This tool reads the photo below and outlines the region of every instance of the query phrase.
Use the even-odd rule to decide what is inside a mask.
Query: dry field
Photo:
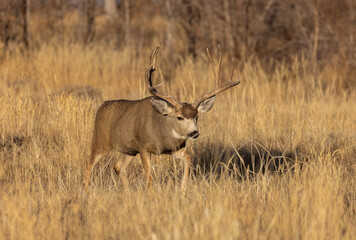
[[[320,70],[317,77],[310,74],[308,63],[302,59],[296,59],[291,67],[278,66],[273,74],[267,74],[256,61],[238,62],[235,78],[240,77],[242,84],[218,96],[214,109],[198,118],[201,137],[188,145],[193,157],[189,182],[185,195],[179,190],[182,168],[182,164],[169,156],[153,157],[154,184],[148,191],[143,184],[144,176],[138,156],[129,168],[130,189],[125,191],[112,168],[115,160],[120,158],[120,154],[112,153],[95,168],[89,193],[85,193],[81,184],[85,160],[89,154],[95,111],[104,99],[137,99],[148,95],[143,83],[144,71],[147,66],[149,50],[139,56],[129,49],[117,50],[109,46],[91,46],[84,48],[73,43],[69,45],[45,45],[25,56],[18,50],[0,60],[0,239],[257,239],[356,239],[356,88],[341,88],[344,79],[343,70],[331,63]],[[213,87],[213,74],[203,53],[195,60],[188,58],[175,66],[166,67],[163,46],[156,76],[157,81],[170,80],[162,90],[187,101],[191,101],[203,92]],[[230,63],[226,57],[223,63],[226,74]]]

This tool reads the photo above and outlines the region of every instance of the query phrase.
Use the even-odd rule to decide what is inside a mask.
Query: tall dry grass
[[[267,74],[255,61],[239,63],[236,75],[243,81],[239,86],[218,96],[214,109],[198,119],[202,137],[188,145],[194,159],[187,191],[184,196],[179,189],[182,165],[169,156],[153,157],[154,185],[147,191],[143,183],[143,173],[138,156],[129,169],[130,189],[124,191],[112,168],[114,161],[121,158],[117,152],[109,156],[96,167],[89,192],[85,193],[81,187],[83,169],[89,152],[95,111],[104,99],[136,99],[147,95],[143,82],[143,78],[149,50],[136,58],[128,49],[120,51],[106,46],[91,46],[86,48],[73,44],[60,46],[46,45],[26,56],[15,52],[4,58],[0,66],[0,239],[296,239],[354,239],[356,235],[356,125],[356,100],[355,89],[341,90],[337,86],[343,77],[331,64],[319,72],[318,83],[308,72],[308,64],[302,59],[296,59],[292,67],[279,66],[273,74]],[[167,73],[164,68],[167,59],[160,60],[157,81],[170,80],[162,89],[186,101],[190,101],[214,85],[207,59],[202,56],[195,60],[188,58]],[[228,60],[224,59],[224,71],[228,71]]]

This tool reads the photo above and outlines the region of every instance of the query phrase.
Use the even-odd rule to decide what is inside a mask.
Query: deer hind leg
[[[87,191],[90,184],[90,180],[91,174],[95,166],[109,151],[105,151],[107,152],[100,153],[92,152],[92,153],[87,163],[87,165],[85,169],[84,174],[83,185],[85,190]]]
[[[151,170],[151,159],[150,161],[151,155],[146,151],[140,151],[140,155],[143,167],[145,171],[145,175],[146,179],[145,182],[147,187],[150,187],[152,181]]]
[[[129,166],[129,165],[135,157],[136,156],[133,156],[123,155],[123,159],[122,160],[120,159],[117,161],[114,167],[115,172],[118,174],[124,186],[124,188],[127,188],[129,185],[127,178],[126,167]]]

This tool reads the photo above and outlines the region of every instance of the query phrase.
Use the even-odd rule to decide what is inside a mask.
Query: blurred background
[[[339,89],[347,89],[356,85],[356,1],[352,0],[245,0],[100,0],[1,0],[0,5],[0,61],[17,49],[24,53],[32,53],[46,45],[53,45],[59,48],[74,44],[89,48],[100,45],[108,49],[118,50],[126,49],[128,53],[124,55],[132,59],[140,58],[143,53],[146,60],[148,51],[159,42],[163,42],[164,46],[163,59],[167,60],[168,68],[174,68],[187,57],[200,58],[207,47],[215,49],[217,44],[221,44],[224,55],[235,58],[241,62],[251,61],[262,66],[266,72],[273,71],[277,65],[283,64],[289,67],[297,57],[307,63],[307,71],[316,77],[320,71],[331,64],[340,73],[341,79],[337,83]]]
[[[155,239],[355,239],[356,231],[356,0],[104,0],[0,0],[0,239]],[[222,50],[222,81],[229,75],[231,56],[236,60],[234,81],[241,79],[241,84],[219,95],[213,109],[199,119],[200,137],[186,147],[192,154],[191,174],[186,195],[179,192],[182,164],[167,155],[152,157],[153,191],[146,191],[141,160],[137,157],[127,169],[130,185],[129,191],[125,191],[112,167],[121,154],[111,154],[95,168],[89,194],[82,190],[82,174],[90,152],[95,113],[105,99],[139,99],[149,95],[144,80],[151,50],[160,42],[164,43],[158,55],[154,84],[165,82],[158,90],[191,103],[204,92],[213,89],[215,83],[205,48],[209,48],[215,61],[219,43]]]

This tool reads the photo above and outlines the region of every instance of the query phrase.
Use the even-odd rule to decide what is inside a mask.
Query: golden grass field
[[[343,71],[331,62],[320,70],[316,78],[310,73],[307,61],[296,58],[290,68],[282,65],[268,75],[256,61],[238,62],[235,77],[241,79],[240,85],[218,96],[214,109],[199,118],[200,137],[187,145],[193,157],[187,191],[183,194],[179,189],[183,165],[169,156],[153,157],[153,186],[148,191],[144,185],[144,173],[138,156],[128,170],[131,187],[125,191],[112,168],[115,159],[119,159],[121,154],[115,153],[107,157],[95,169],[90,190],[86,193],[82,187],[82,173],[89,155],[95,112],[102,102],[109,99],[138,99],[148,95],[144,82],[144,72],[148,64],[149,49],[137,56],[131,49],[116,50],[109,46],[83,46],[74,44],[46,45],[26,55],[15,51],[1,60],[0,72],[0,239],[258,239],[356,239],[356,88],[342,88]],[[169,80],[161,90],[188,102],[213,87],[213,75],[204,52],[195,60],[188,58],[169,70],[166,65],[164,45],[159,56],[157,82]],[[229,71],[230,63],[225,57],[223,63],[225,73]]]

